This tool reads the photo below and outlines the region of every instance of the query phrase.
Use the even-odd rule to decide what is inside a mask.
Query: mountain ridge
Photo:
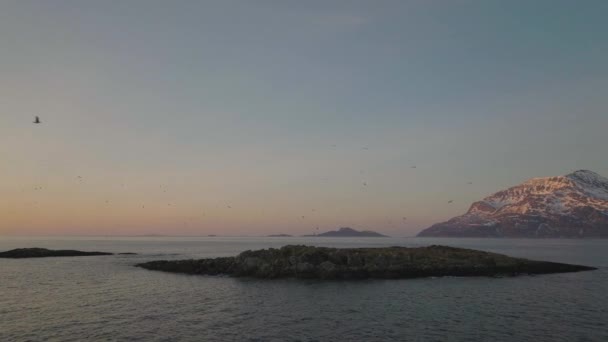
[[[502,190],[473,203],[465,214],[452,218],[448,221],[435,224],[419,233],[420,237],[551,237],[608,237],[608,179],[594,172],[587,170],[579,170],[563,176],[532,178],[518,185]]]

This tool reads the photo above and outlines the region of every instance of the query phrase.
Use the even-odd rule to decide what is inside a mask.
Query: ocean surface
[[[0,259],[0,341],[370,341],[608,341],[608,240],[578,240],[371,238],[274,238],[168,237],[0,238],[0,251],[23,247],[37,247],[115,252],[136,252],[140,255],[127,255],[26,259]],[[479,249],[533,259],[597,266],[600,270],[588,272],[506,278],[464,278],[452,277],[404,280],[325,281],[295,280],[263,280],[171,274],[135,268],[134,264],[151,260],[197,258],[235,255],[244,250],[283,246],[287,244],[301,244],[338,247],[417,246],[436,244]]]

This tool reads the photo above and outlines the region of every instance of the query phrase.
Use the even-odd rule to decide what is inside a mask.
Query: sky
[[[472,202],[533,177],[563,175],[578,169],[589,169],[608,177],[608,20],[608,1],[513,0],[319,1],[184,1],[3,0],[0,9],[0,235],[221,235],[308,234],[346,226],[377,231],[394,236],[411,236],[434,223],[464,213]],[[43,124],[33,125],[34,116],[39,116]]]

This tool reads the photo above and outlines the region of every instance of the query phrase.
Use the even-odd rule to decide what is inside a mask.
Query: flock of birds
[[[35,116],[33,124],[40,124],[42,123],[39,116]],[[167,190],[162,184],[160,187],[164,194]],[[33,189],[37,191],[44,189],[40,186],[37,186]],[[77,176],[78,181],[82,183],[83,179],[82,176]],[[365,187],[369,184],[365,181],[361,184]],[[225,206],[229,209],[232,209],[232,205],[228,204]],[[365,146],[361,150],[369,150],[369,147]],[[415,169],[418,167],[415,165],[413,165],[409,168]],[[448,200],[447,203],[450,204],[454,202],[454,200]],[[408,217],[402,217],[402,221],[406,221]],[[307,217],[303,214],[300,219],[304,219]],[[335,148],[338,146],[334,144],[330,147]],[[105,204],[109,204],[109,200],[105,200]],[[168,203],[167,206],[172,206],[172,203]],[[474,183],[470,182],[466,183],[470,185]],[[312,213],[316,211],[315,209],[312,209]],[[142,205],[142,209],[145,208],[145,205]],[[124,183],[120,185],[124,188]],[[317,232],[319,229],[319,227],[316,227]],[[324,180],[328,180],[325,177]],[[391,223],[392,225],[392,221],[388,221]],[[360,172],[363,173],[363,171]]]

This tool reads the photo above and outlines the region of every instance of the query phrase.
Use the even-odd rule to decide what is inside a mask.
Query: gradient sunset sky
[[[608,177],[608,1],[489,1],[376,1],[116,1],[6,0],[0,4],[0,235],[69,234],[92,235],[136,234],[217,235],[307,234],[347,226],[378,231],[395,236],[410,236],[433,223],[463,213],[473,201],[532,177],[563,175],[577,169],[589,169]],[[43,124],[31,123],[37,114]]]

